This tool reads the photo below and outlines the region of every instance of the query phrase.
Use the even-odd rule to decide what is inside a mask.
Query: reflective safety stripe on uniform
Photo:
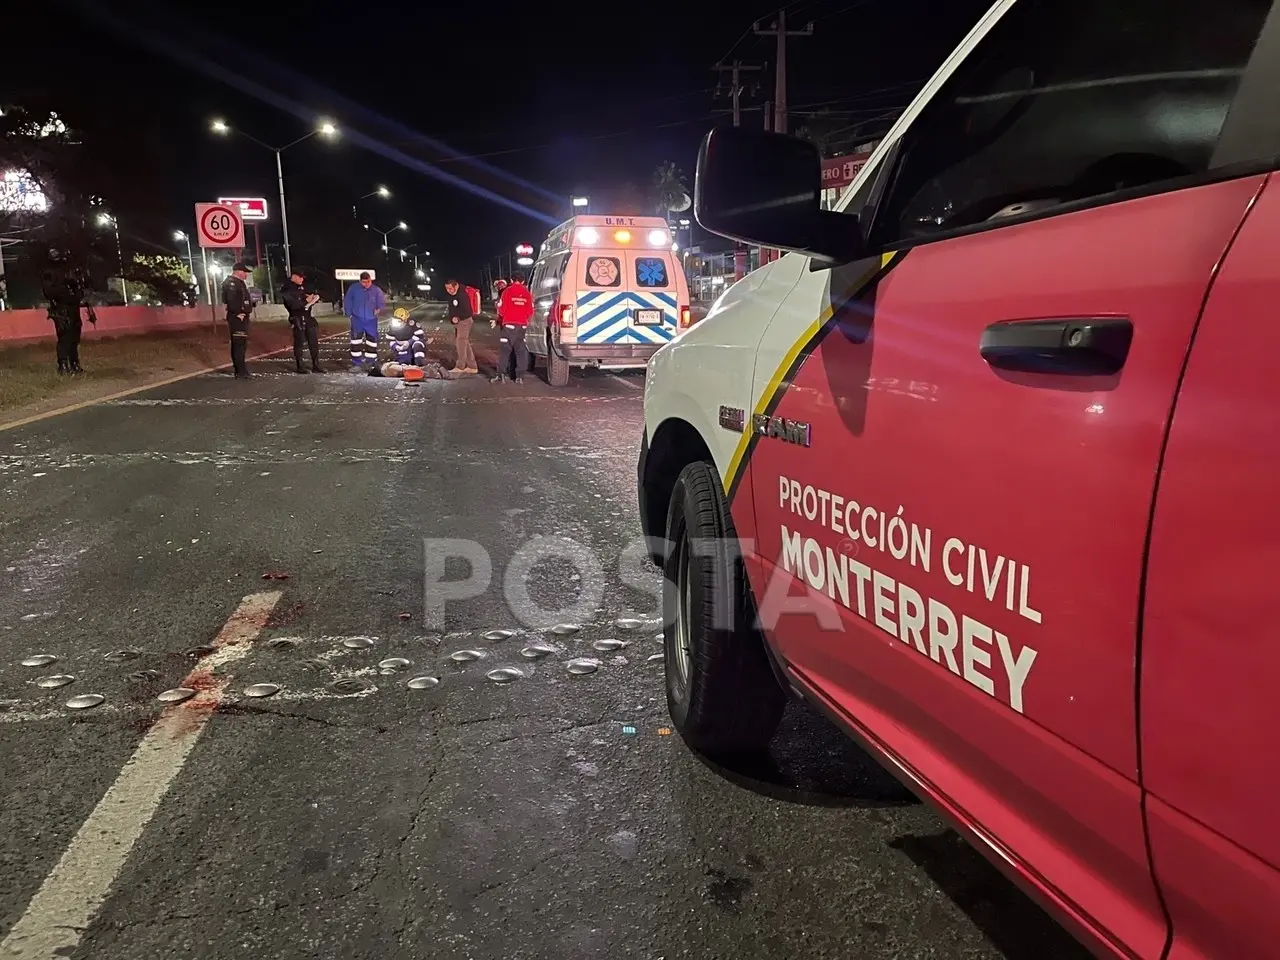
[[[674,339],[677,330],[678,308],[675,294],[657,291],[617,291],[596,291],[580,292],[576,302],[577,324],[576,343],[635,343],[661,345]],[[636,322],[637,310],[661,310],[663,322],[656,324],[643,324]]]
[[[353,362],[357,362],[361,360],[363,356],[363,348],[364,342],[362,338],[352,338],[350,341],[350,355]]]

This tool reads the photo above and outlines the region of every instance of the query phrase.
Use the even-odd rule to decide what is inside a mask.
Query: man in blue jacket
[[[344,312],[350,321],[350,347],[352,364],[357,371],[376,365],[378,356],[378,316],[386,307],[386,300],[383,291],[373,283],[369,273],[361,272],[358,284],[349,287],[344,300]]]

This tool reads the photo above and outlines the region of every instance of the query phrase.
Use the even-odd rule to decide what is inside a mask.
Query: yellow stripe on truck
[[[775,407],[790,379],[794,375],[796,362],[806,350],[816,345],[837,310],[850,301],[865,295],[873,284],[898,260],[905,256],[905,251],[882,254],[877,262],[866,270],[849,287],[845,295],[837,299],[833,298],[821,315],[807,327],[784,356],[762,392],[753,412],[753,416],[767,414]],[[752,417],[748,422],[731,459],[724,480],[726,494],[731,497],[749,458],[755,437]]]

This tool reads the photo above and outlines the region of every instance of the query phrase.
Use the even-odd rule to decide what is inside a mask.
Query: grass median
[[[80,377],[58,376],[54,341],[17,346],[0,346],[0,423],[103,397],[119,392],[230,364],[227,327],[221,322],[216,330],[210,325],[182,331],[82,340],[79,359],[87,372]],[[284,320],[265,320],[252,325],[249,357],[292,346],[291,328]],[[349,326],[344,318],[320,320],[321,337],[345,332]]]

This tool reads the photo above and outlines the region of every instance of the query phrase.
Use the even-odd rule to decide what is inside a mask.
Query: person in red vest
[[[497,318],[492,325],[501,327],[498,371],[492,382],[501,382],[506,379],[514,355],[515,362],[513,378],[516,383],[522,382],[524,372],[528,367],[529,353],[526,341],[527,326],[534,310],[533,296],[525,284],[523,274],[515,273],[501,294],[496,308]]]

